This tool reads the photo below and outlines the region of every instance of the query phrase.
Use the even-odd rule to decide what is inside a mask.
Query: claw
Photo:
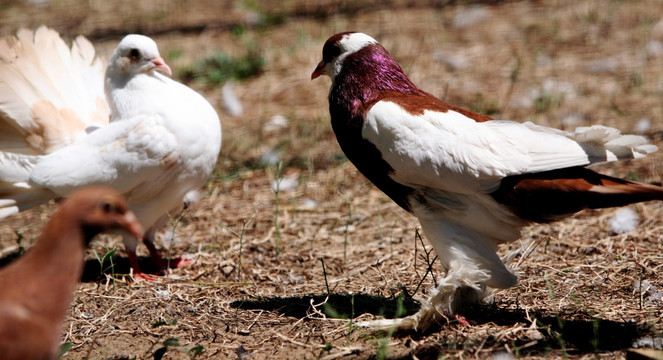
[[[455,316],[454,317],[459,324],[466,327],[470,327],[471,325],[471,324],[464,316],[457,313],[453,315]]]
[[[143,281],[155,281],[159,278],[148,274],[142,273],[135,273],[132,275],[132,279],[136,282]]]

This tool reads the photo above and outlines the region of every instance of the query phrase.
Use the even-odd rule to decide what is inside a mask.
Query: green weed
[[[255,218],[257,214],[257,210],[251,217],[248,221],[244,221],[241,230],[239,234],[223,224],[219,225],[223,227],[239,238],[240,244],[238,262],[237,279],[241,281],[242,267],[243,243],[244,236],[247,228],[248,228]]]
[[[221,51],[217,51],[210,56],[193,64],[192,66],[183,68],[180,72],[180,76],[184,82],[194,81],[209,84],[218,84],[230,80],[241,80],[257,76],[263,72],[266,62],[255,46],[250,46],[247,50],[246,54],[238,58],[233,58]]]

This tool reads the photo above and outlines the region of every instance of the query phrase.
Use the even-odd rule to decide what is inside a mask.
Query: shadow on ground
[[[536,321],[537,327],[543,338],[536,346],[554,349],[564,349],[570,352],[579,351],[583,353],[618,350],[631,347],[635,340],[652,332],[649,326],[632,322],[624,322],[608,320],[593,316],[583,311],[575,311],[568,313],[562,313],[554,315],[534,313],[530,312],[529,318]],[[494,305],[484,307],[472,314],[472,320],[479,324],[492,323],[509,326],[519,323],[526,325],[532,324],[524,310],[500,309]]]
[[[482,347],[487,349],[506,345],[521,355],[568,355],[593,354],[630,348],[636,340],[651,333],[651,329],[647,326],[631,322],[621,322],[602,319],[580,312],[552,316],[529,312],[529,316],[524,310],[503,309],[493,305],[488,305],[462,312],[464,316],[476,326],[491,324],[499,326],[514,326],[520,324],[526,327],[536,320],[539,336],[525,336],[524,332],[511,341],[499,340],[491,335],[480,339],[466,339],[455,343],[451,342],[422,346],[401,357],[393,359],[410,359],[414,356],[421,359],[435,358],[450,351],[456,351],[471,345],[475,342],[483,343]],[[318,295],[295,297],[273,297],[232,302],[231,306],[238,309],[271,311],[289,317],[302,318],[316,312],[311,303],[328,317],[347,319],[365,314],[370,314],[392,318],[399,312],[405,316],[415,313],[420,308],[417,303],[410,301],[402,301],[399,297],[391,298],[361,294],[348,295],[335,294],[328,296]],[[446,326],[461,326],[457,324],[443,324],[427,332],[443,331]],[[426,334],[409,333],[401,335],[413,336],[414,339],[425,338]]]
[[[96,259],[86,259],[83,273],[81,279],[82,282],[93,282],[104,278],[104,273],[113,276],[128,275],[130,272],[131,266],[128,258],[124,256],[113,255],[103,260],[103,272],[101,262]],[[158,275],[161,273],[161,269],[153,263],[151,258],[147,256],[139,257],[138,258],[139,265],[143,273],[151,275]],[[163,259],[166,261],[175,264],[180,261],[178,259]]]
[[[131,267],[128,258],[124,256],[113,255],[103,259],[103,272],[101,262],[96,259],[89,259],[85,261],[84,269],[81,278],[81,282],[92,282],[104,279],[104,273],[113,276],[129,275]],[[146,256],[138,258],[140,268],[145,274],[156,275],[162,270],[153,263],[150,257]],[[0,269],[17,260],[24,255],[25,250],[20,249],[0,258]],[[179,260],[172,259],[171,261],[174,263]],[[163,260],[168,261],[168,259]]]
[[[400,297],[389,298],[362,294],[333,294],[331,295],[316,295],[296,297],[276,297],[262,298],[255,300],[243,300],[231,302],[230,306],[235,308],[249,310],[264,310],[278,313],[285,316],[301,318],[319,311],[323,312],[327,317],[349,319],[365,314],[371,314],[388,318],[394,318],[397,313],[408,315],[415,313],[420,308],[416,302],[409,300],[404,300]],[[316,309],[312,308],[314,304]]]
[[[463,312],[464,316],[475,326],[489,324],[494,324],[498,326],[513,326],[519,324],[528,327],[532,321],[536,321],[538,332],[540,336],[533,339],[531,334],[525,336],[524,332],[512,341],[499,341],[491,335],[480,339],[466,339],[465,342],[480,342],[483,349],[498,348],[505,345],[521,356],[542,356],[555,355],[565,357],[586,354],[600,354],[604,352],[623,350],[633,347],[633,343],[637,340],[652,333],[652,329],[648,326],[632,322],[621,322],[597,318],[583,312],[575,312],[553,316],[530,312],[529,316],[524,310],[502,309],[494,305],[490,305]],[[460,342],[428,345],[418,348],[403,356],[394,359],[411,359],[415,356],[420,359],[438,358],[439,354],[460,350],[470,345],[479,345]],[[442,331],[440,326],[429,331]],[[413,336],[423,338],[425,334]],[[442,326],[460,326],[447,324]]]

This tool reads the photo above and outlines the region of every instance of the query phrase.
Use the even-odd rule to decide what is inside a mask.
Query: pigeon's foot
[[[144,281],[156,281],[158,278],[159,277],[148,274],[140,272],[141,273],[133,273],[131,276],[131,277],[135,282]]]
[[[471,326],[470,322],[456,311],[462,306],[481,303],[486,297],[488,293],[483,287],[477,284],[472,284],[466,279],[461,279],[457,277],[455,273],[451,273],[440,280],[438,286],[432,290],[431,295],[429,299],[418,299],[421,304],[420,310],[415,314],[399,319],[386,319],[361,322],[357,323],[358,326],[371,328],[376,330],[387,331],[393,330],[398,331],[424,331],[434,325],[451,322],[449,320],[456,320],[461,326]]]

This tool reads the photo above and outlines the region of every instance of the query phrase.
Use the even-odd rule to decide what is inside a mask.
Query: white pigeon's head
[[[322,59],[314,71],[311,75],[312,80],[322,75],[326,75],[333,79],[340,71],[343,65],[343,61],[347,56],[360,50],[369,45],[378,44],[375,39],[363,33],[355,32],[345,32],[334,35],[328,39],[324,45],[322,53]]]
[[[150,37],[135,34],[131,34],[124,37],[115,50],[109,62],[108,69],[108,73],[131,77],[131,76],[143,73],[149,73],[156,70],[168,75],[172,75],[171,70],[160,55],[156,44]]]

